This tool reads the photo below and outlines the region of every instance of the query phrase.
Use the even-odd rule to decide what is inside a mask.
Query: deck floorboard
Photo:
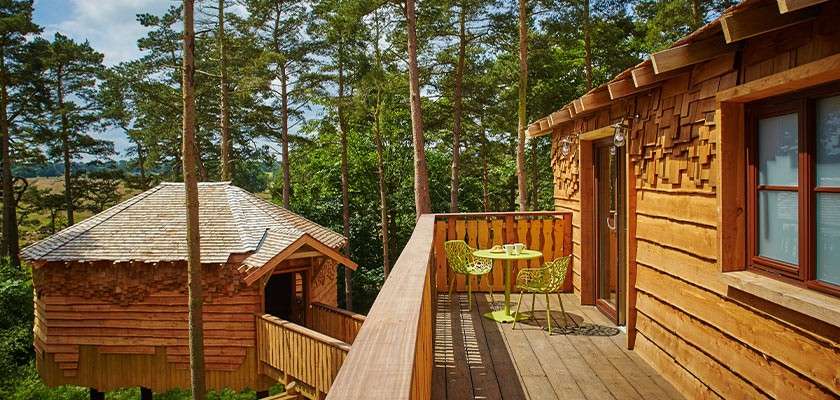
[[[438,296],[438,310],[435,340],[435,367],[432,390],[434,399],[665,399],[681,399],[677,391],[631,350],[625,348],[626,336],[592,306],[581,306],[574,295],[562,294],[563,301],[569,316],[586,329],[564,327],[557,296],[550,296],[553,334],[549,336],[546,330],[545,296],[536,296],[534,320],[521,321],[514,330],[510,324],[498,324],[481,316],[492,308],[489,294],[481,293],[475,294],[471,310],[466,309],[468,305],[466,293],[454,294],[451,303],[446,292]],[[532,296],[523,296],[521,311],[530,311]],[[519,295],[512,295],[512,302],[520,302]],[[497,307],[503,297],[498,294],[495,299]]]

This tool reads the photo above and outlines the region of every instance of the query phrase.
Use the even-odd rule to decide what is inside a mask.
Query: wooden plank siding
[[[634,350],[688,398],[840,398],[840,343],[835,336],[796,324],[731,298],[723,272],[731,270],[730,259],[738,261],[742,270],[746,260],[728,255],[741,251],[734,239],[738,236],[721,221],[720,191],[736,192],[734,187],[721,188],[720,174],[738,170],[736,157],[721,159],[720,144],[721,130],[744,130],[743,122],[723,124],[717,94],[754,81],[771,80],[779,73],[840,54],[840,2],[824,2],[814,19],[740,41],[737,55],[730,50],[657,83],[647,91],[614,100],[612,105],[555,127],[552,136],[552,159],[555,210],[572,212],[572,252],[575,258],[573,280],[574,294],[586,303],[586,282],[591,282],[593,271],[585,269],[592,239],[581,235],[587,228],[580,215],[588,201],[583,189],[592,186],[580,150],[564,157],[559,153],[560,139],[599,129],[626,118],[631,128],[627,144],[629,181],[634,183],[629,215],[635,217],[635,234],[628,238],[635,267],[635,326],[630,325],[628,336],[635,337]],[[729,156],[745,150],[728,148]],[[722,257],[728,265],[722,270]]]
[[[176,291],[150,293],[143,301],[126,305],[120,305],[98,299],[90,299],[78,296],[43,296],[34,300],[35,312],[35,342],[37,367],[46,384],[51,386],[70,384],[92,387],[105,391],[122,387],[143,386],[156,391],[164,391],[176,387],[189,387],[188,332],[187,320],[188,316],[187,296]],[[256,336],[253,314],[261,310],[262,298],[257,287],[244,290],[233,296],[208,298],[204,306],[205,358],[208,374],[208,387],[216,389],[258,387],[255,356]]]
[[[465,278],[461,276],[455,277],[447,265],[443,244],[446,240],[464,240],[473,248],[486,249],[496,245],[517,242],[525,243],[527,248],[542,251],[543,257],[528,261],[521,261],[513,264],[512,276],[516,276],[517,269],[529,267],[533,268],[538,267],[547,260],[551,260],[570,254],[573,240],[571,214],[563,212],[533,212],[529,213],[484,213],[438,214],[434,230],[434,261],[437,279],[437,290],[448,291],[451,280],[456,278],[454,291],[467,291]],[[490,284],[494,291],[500,292],[504,290],[504,269],[499,261],[497,261],[488,279],[482,279],[480,285],[473,281],[473,291],[488,291]],[[565,291],[572,291],[572,277],[569,276]]]

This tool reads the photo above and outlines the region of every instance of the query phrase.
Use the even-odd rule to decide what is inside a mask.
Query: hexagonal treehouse
[[[48,385],[72,384],[102,390],[138,386],[155,391],[189,387],[188,333],[187,254],[183,183],[164,183],[24,249],[21,255],[32,264],[35,293],[35,345],[39,374]],[[229,183],[199,183],[201,250],[205,295],[204,318],[207,388],[264,389],[276,382],[296,382],[315,398],[325,394],[364,317],[337,309],[336,270],[338,263],[355,269],[357,265],[338,252],[348,241],[344,237],[287,210],[267,202]],[[334,361],[326,379],[284,361],[302,354],[324,354]]]

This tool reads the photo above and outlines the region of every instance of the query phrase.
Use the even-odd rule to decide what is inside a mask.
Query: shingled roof
[[[187,260],[185,192],[183,183],[163,183],[101,213],[23,249],[22,258],[33,261],[93,261],[97,260],[154,262]],[[251,254],[243,262],[249,269],[262,267],[276,255],[293,245],[300,246],[301,238],[312,244],[312,239],[326,248],[338,249],[346,243],[345,237],[283,208],[265,201],[227,182],[198,183],[202,263],[225,263],[231,254]]]

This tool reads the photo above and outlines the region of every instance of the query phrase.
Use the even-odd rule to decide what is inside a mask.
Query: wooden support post
[[[89,390],[89,394],[90,400],[105,400],[105,396],[104,392],[101,392],[94,388],[90,388]]]
[[[153,400],[153,393],[151,389],[145,387],[141,387],[140,390],[140,399],[143,400]]]

